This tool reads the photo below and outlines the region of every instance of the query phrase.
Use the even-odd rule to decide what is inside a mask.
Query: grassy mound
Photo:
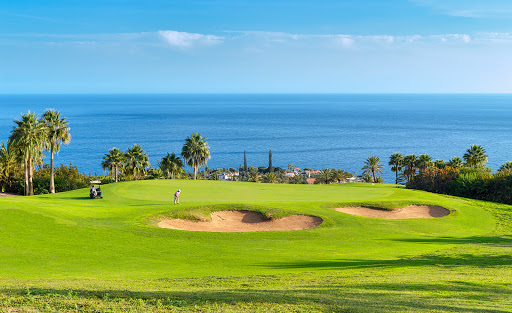
[[[77,190],[61,194],[0,199],[0,281],[6,287],[0,291],[0,308],[31,307],[40,310],[45,302],[52,310],[65,311],[81,305],[96,311],[121,311],[128,305],[139,305],[141,311],[176,310],[249,311],[264,307],[263,312],[282,310],[312,311],[357,310],[359,301],[367,302],[366,309],[378,311],[415,308],[419,311],[444,310],[443,297],[435,301],[428,298],[436,293],[427,287],[430,281],[437,284],[445,297],[456,299],[465,290],[492,293],[495,307],[505,306],[507,297],[500,297],[502,291],[512,293],[511,285],[503,285],[503,277],[512,275],[510,254],[511,206],[502,205],[408,190],[389,185],[354,184],[332,185],[277,185],[233,182],[168,180],[117,183],[103,187],[104,200],[89,200],[87,190]],[[227,210],[250,208],[268,216],[311,215],[321,217],[324,222],[316,228],[303,231],[228,233],[206,233],[157,228],[155,217],[191,217],[190,213],[206,215],[220,209]],[[355,206],[387,208],[405,207],[413,204],[440,206],[451,211],[451,215],[436,219],[387,220],[366,218],[337,212],[332,208]],[[401,281],[418,299],[397,302],[395,297]],[[172,205],[172,195],[178,188],[182,190],[181,205]],[[482,297],[472,308],[489,308]],[[486,275],[485,285],[475,285],[479,275]],[[458,301],[455,308],[464,308],[463,301]]]

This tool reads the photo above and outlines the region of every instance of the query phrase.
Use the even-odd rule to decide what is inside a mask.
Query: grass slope
[[[511,245],[511,206],[502,205],[403,189],[390,185],[352,184],[332,185],[276,185],[234,182],[165,180],[116,183],[104,187],[104,199],[89,200],[86,189],[53,195],[0,199],[0,281],[5,287],[0,290],[0,308],[26,307],[44,311],[123,311],[129,308],[136,311],[305,311],[395,311],[399,310],[488,312],[490,300],[498,313],[510,303],[512,269]],[[208,233],[161,229],[154,226],[157,216],[182,216],[191,213],[207,214],[210,210],[249,208],[278,216],[297,214],[308,214],[323,217],[324,223],[316,229],[301,231],[238,233]],[[410,204],[440,205],[453,211],[449,216],[437,219],[387,220],[354,216],[333,211],[333,207],[353,205],[400,207]],[[178,188],[182,189],[181,206],[172,205],[172,194]],[[414,299],[396,299],[401,293]],[[467,299],[467,292],[473,294],[475,299]]]

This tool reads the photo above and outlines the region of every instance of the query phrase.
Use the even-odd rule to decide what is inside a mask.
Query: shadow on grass
[[[478,236],[459,238],[447,237],[425,238],[403,239],[395,239],[395,241],[409,242],[420,243],[434,243],[457,244],[484,244],[493,246],[508,247],[512,247],[512,235],[506,235],[504,236]]]
[[[284,305],[291,306],[297,305],[308,306],[324,312],[391,312],[416,310],[417,311],[460,312],[510,312],[499,308],[495,301],[500,298],[505,300],[512,296],[512,289],[501,286],[455,281],[439,283],[371,283],[351,284],[349,280],[337,283],[327,282],[325,284],[284,289],[280,287],[275,288],[253,289],[245,287],[227,289],[214,287],[191,291],[162,291],[142,292],[122,290],[96,290],[37,288],[0,289],[0,294],[32,299],[36,304],[39,298],[49,299],[53,304],[91,301],[91,305],[98,301],[112,304],[123,303],[127,305],[142,305],[148,307],[178,307],[195,311],[201,308],[216,307],[220,304],[238,306],[246,304],[251,307],[260,306]],[[493,307],[485,304],[493,302]],[[30,304],[24,299],[23,303]]]
[[[411,267],[433,266],[444,267],[470,266],[475,267],[491,267],[512,265],[512,254],[484,254],[478,255],[466,253],[459,253],[454,255],[445,255],[441,254],[431,255],[424,255],[419,257],[391,260],[374,260],[342,259],[314,261],[304,261],[272,263],[268,263],[260,265],[272,268],[283,269],[313,269],[317,270],[322,268],[328,270],[337,268],[342,269],[388,268]]]
[[[98,200],[98,201],[102,200],[101,198],[95,199],[91,199],[90,196],[85,196],[81,197],[70,197],[65,199],[80,200],[89,200],[93,201],[94,200]]]

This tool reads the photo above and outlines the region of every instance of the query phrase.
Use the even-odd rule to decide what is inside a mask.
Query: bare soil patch
[[[5,197],[11,197],[20,196],[20,195],[12,193],[10,193],[0,192],[0,198]]]
[[[211,213],[211,221],[196,221],[181,219],[166,219],[162,220],[158,223],[158,227],[192,231],[219,232],[246,232],[269,231],[283,231],[311,229],[320,225],[323,221],[320,217],[304,215],[295,215],[274,219],[270,219],[260,213],[251,211],[216,211]]]
[[[365,207],[349,207],[335,208],[335,210],[341,212],[354,215],[369,217],[391,219],[400,219],[423,218],[437,218],[442,217],[447,215],[451,212],[446,209],[439,206],[417,205],[411,205],[401,208],[394,209],[389,211],[369,208]]]

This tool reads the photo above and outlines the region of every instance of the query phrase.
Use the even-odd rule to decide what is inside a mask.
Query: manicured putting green
[[[494,230],[496,222],[494,216],[473,201],[398,188],[392,185],[351,184],[329,185],[289,185],[209,181],[169,180],[155,180],[117,183],[103,186],[104,199],[89,200],[87,189],[52,195],[0,199],[0,276],[15,278],[132,279],[213,276],[228,276],[295,273],[334,269],[329,265],[335,263],[339,269],[362,260],[366,262],[393,260],[424,254],[465,244],[463,239],[487,235]],[[192,215],[208,216],[211,211],[252,210],[279,217],[294,215],[318,216],[324,222],[316,228],[297,231],[280,231],[229,233],[195,232],[160,228],[156,225],[161,218],[179,217],[188,218]],[[452,211],[448,216],[432,219],[402,219],[390,220],[356,216],[337,212],[334,208],[360,206],[394,208],[409,205],[424,205],[439,206]],[[178,188],[182,190],[181,205],[173,205],[172,196]]]

